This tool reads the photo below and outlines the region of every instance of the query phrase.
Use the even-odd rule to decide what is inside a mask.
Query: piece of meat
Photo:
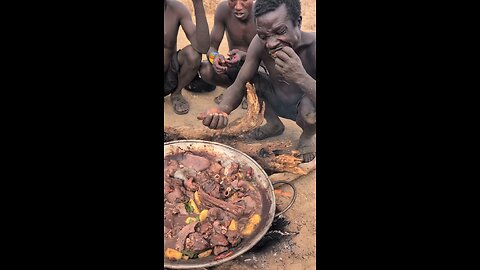
[[[223,246],[215,246],[213,249],[213,251],[214,255],[218,255],[228,250],[230,248]]]
[[[208,173],[208,171],[203,171],[198,173],[197,173],[194,178],[195,181],[199,184],[203,184],[205,182],[210,181],[211,177]]]
[[[183,187],[183,180],[176,178],[171,178],[171,183],[173,187]]]
[[[181,181],[185,181],[190,177],[192,177],[196,175],[197,171],[193,170],[195,169],[184,167],[186,168],[179,169],[173,174],[174,178],[177,178],[183,180]]]
[[[235,162],[232,162],[224,171],[224,176],[225,174],[228,178],[229,177],[237,173],[239,169],[239,164]]]
[[[199,223],[196,221],[182,228],[179,232],[177,237],[178,237],[175,245],[175,249],[179,251],[183,251],[184,249],[185,242],[189,234],[195,232],[195,226]]]
[[[225,235],[226,236],[229,243],[234,247],[239,243],[241,239],[240,235],[238,231],[233,231],[229,230]]]
[[[207,221],[203,221],[198,227],[197,231],[202,234],[202,235],[205,239],[209,239],[213,232],[213,227],[211,223]]]
[[[244,176],[246,180],[251,181],[253,180],[253,170],[250,166],[246,166],[245,170],[244,168],[245,172]]]
[[[214,174],[220,174],[223,167],[217,162],[212,162],[210,168],[209,166],[209,171],[210,171]]]
[[[175,189],[171,192],[166,195],[166,197],[167,201],[173,204],[187,201],[188,199],[184,194],[179,187],[175,187]]]
[[[166,174],[172,177],[175,172],[177,169],[178,171],[179,166],[178,162],[175,160],[170,160],[167,166],[165,166],[164,171],[164,175],[166,171]]]
[[[206,180],[201,186],[203,190],[211,196],[215,197],[216,198],[221,198],[220,185],[214,181],[210,180]]]
[[[256,211],[254,210],[260,205],[250,196],[244,196],[241,201],[243,201],[245,206],[245,208],[244,213],[248,215]]]
[[[222,224],[219,220],[215,220],[212,224],[214,232],[218,233],[219,234],[226,234],[228,230],[227,227]]]
[[[199,188],[198,192],[201,201],[211,205],[214,206],[218,207],[226,211],[230,212],[236,216],[241,216],[243,212],[243,207],[229,203],[211,196],[206,193],[205,192],[202,188]]]
[[[186,181],[185,180],[184,185],[187,190],[194,192],[198,190],[198,186],[195,182],[194,184],[194,179],[195,178],[191,177]]]
[[[175,215],[175,211],[177,214],[185,215],[189,215],[188,214],[185,208],[185,204],[183,203],[179,203],[175,205],[174,213]]]
[[[231,182],[232,187],[236,189],[237,190],[239,190],[244,193],[248,192],[250,189],[250,185],[247,181],[243,180],[235,180]]]
[[[218,246],[228,246],[229,243],[226,237],[222,234],[214,233],[210,239],[210,245],[211,247]]]
[[[190,234],[186,240],[185,247],[186,245],[186,249],[195,252],[200,252],[205,250],[209,248],[210,246],[209,242],[208,242],[204,239],[200,233],[195,232]]]
[[[214,229],[215,227],[215,222],[219,222],[219,226],[222,226],[226,228],[230,223],[232,219],[228,213],[221,209],[217,207],[213,207],[209,210],[207,218],[213,223]],[[216,228],[218,232],[222,231],[224,230],[218,230],[220,228]]]
[[[210,167],[210,162],[207,158],[192,154],[188,153],[189,154],[185,154],[184,159],[179,162],[186,167],[191,168],[197,171],[202,171]]]

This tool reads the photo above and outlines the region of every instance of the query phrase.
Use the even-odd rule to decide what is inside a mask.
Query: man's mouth
[[[277,47],[271,50],[269,50],[269,54],[272,56],[275,56],[277,51],[281,50],[283,47],[284,46],[279,46],[281,47]]]
[[[243,17],[244,13],[238,12],[234,12],[234,16],[238,18],[239,18]]]

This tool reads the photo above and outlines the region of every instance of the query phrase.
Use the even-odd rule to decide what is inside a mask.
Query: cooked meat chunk
[[[204,239],[200,233],[195,232],[190,234],[186,240],[186,249],[195,252],[200,252],[210,248],[210,244]]]
[[[226,237],[222,234],[215,233],[211,236],[210,241],[211,248],[212,247],[219,245],[222,246],[227,246],[229,243]]]
[[[224,174],[227,176],[231,176],[237,173],[239,169],[239,164],[235,162],[233,162],[225,169]]]
[[[234,247],[239,243],[241,239],[238,231],[233,231],[229,230],[225,235],[226,236],[229,243]]]
[[[185,188],[190,191],[194,192],[198,190],[198,187],[196,183],[194,183],[194,179],[195,178],[191,177],[186,181],[184,182]]]
[[[223,167],[218,163],[216,162],[212,162],[210,167],[209,169],[212,173],[216,174],[220,174]]]
[[[182,228],[178,234],[178,237],[175,245],[175,249],[179,251],[183,251],[184,249],[185,242],[189,234],[195,232],[195,227],[198,223],[199,222],[194,222]]]
[[[215,246],[213,250],[214,255],[218,255],[228,250],[230,248],[223,246]]]
[[[188,199],[184,194],[179,187],[175,187],[175,188],[173,191],[166,195],[167,201],[171,203],[178,203],[187,201]]]
[[[198,193],[202,201],[213,206],[215,206],[223,209],[232,213],[237,216],[243,215],[242,214],[244,209],[241,206],[229,203],[211,196],[203,191],[200,187]]]
[[[186,167],[192,168],[193,169],[197,171],[202,171],[210,167],[210,162],[207,158],[192,154],[185,154],[185,158],[179,162]]]

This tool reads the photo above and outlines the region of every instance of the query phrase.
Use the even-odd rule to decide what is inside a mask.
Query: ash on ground
[[[209,269],[222,270],[228,270],[235,269],[236,267],[247,267],[250,269],[265,269],[267,263],[267,259],[273,257],[277,257],[279,261],[283,261],[282,254],[291,254],[295,245],[295,244],[292,238],[299,233],[286,231],[287,226],[291,223],[284,217],[280,216],[272,221],[272,225],[265,235],[254,247],[244,254],[236,258],[235,260],[227,262],[223,264]]]

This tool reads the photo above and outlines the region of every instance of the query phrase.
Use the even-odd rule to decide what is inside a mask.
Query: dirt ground
[[[302,177],[293,182],[297,190],[297,199],[291,209],[283,215],[291,222],[285,231],[300,233],[297,235],[283,238],[269,247],[260,252],[248,252],[232,261],[211,269],[220,270],[274,269],[302,270],[307,269],[316,269],[316,171]],[[183,95],[190,104],[190,112],[185,115],[178,115],[174,113],[169,96],[165,97],[164,120],[165,125],[174,127],[185,126],[202,127],[201,122],[196,119],[197,114],[215,105],[213,99],[225,90],[218,86],[215,91],[208,93],[193,93],[183,89]],[[303,26],[304,31],[316,31],[315,19],[316,7],[315,1],[303,0],[302,6]],[[292,120],[282,119],[287,129],[281,135],[264,141],[289,140],[297,143],[301,130]],[[213,15],[217,0],[204,0],[209,28],[213,27]],[[188,41],[181,30],[178,41],[178,49],[188,45]],[[242,116],[246,111],[240,108],[231,113],[230,122]],[[220,47],[220,52],[228,52],[226,37]],[[191,0],[180,0],[191,10],[193,15],[192,4]]]

